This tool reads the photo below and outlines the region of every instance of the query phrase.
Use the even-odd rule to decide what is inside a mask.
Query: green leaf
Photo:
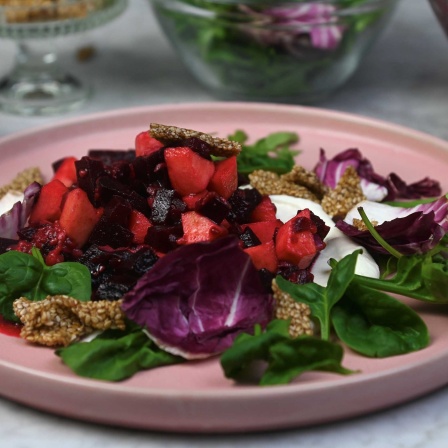
[[[89,301],[91,297],[91,277],[89,269],[80,263],[72,262],[62,262],[45,269],[41,285],[42,290],[48,295],[65,294],[82,301]]]
[[[247,140],[247,135],[242,131],[237,131],[228,138],[242,144],[243,148],[237,159],[238,163],[238,171],[242,174],[249,174],[256,170],[266,170],[275,172],[279,174],[289,172],[294,165],[294,158],[300,151],[291,149],[291,145],[295,144],[298,140],[297,134],[290,132],[279,132],[273,133],[257,141],[252,145],[246,144]]]
[[[71,262],[63,262],[50,267],[45,265],[42,255],[38,249],[33,248],[31,255],[16,251],[9,251],[0,255],[0,312],[6,320],[18,321],[13,311],[13,301],[23,296],[32,301],[39,301],[50,295],[65,294],[83,301],[91,300],[91,275],[87,267],[79,263]]]
[[[89,378],[111,381],[120,381],[130,377],[139,371],[178,363],[185,361],[181,358],[165,352],[156,346],[140,328],[134,328],[129,331],[109,330],[104,332],[90,342],[78,342],[64,348],[58,349],[56,353],[68,367],[78,375]]]
[[[344,343],[354,350],[366,356],[373,357],[382,357],[393,356],[423,349],[429,344],[429,334],[426,325],[416,312],[401,302],[384,293],[355,284],[349,287],[344,297],[332,311],[332,322],[337,335]]]
[[[302,336],[294,339],[288,334],[289,321],[275,320],[269,324],[264,332],[257,328],[254,335],[242,334],[236,339],[232,347],[221,355],[221,364],[226,377],[238,380],[249,370],[253,364],[261,361],[266,363],[267,367],[262,374],[259,383],[261,385],[272,385],[287,384],[304,372],[315,370],[328,371],[341,374],[348,374],[353,372],[341,366],[343,352],[342,348],[336,344],[308,336]]]
[[[448,303],[448,295],[447,290],[443,291],[444,285],[448,284],[448,274],[442,264],[438,267],[438,263],[434,263],[430,255],[421,255],[403,256],[397,261],[395,274],[391,277],[378,279],[355,275],[354,282],[376,290],[398,294],[419,300],[435,303]]]
[[[276,281],[280,289],[288,293],[295,301],[307,304],[310,308],[313,316],[319,320],[321,327],[321,337],[325,340],[329,340],[331,323],[330,318],[331,309],[343,296],[350,283],[353,280],[358,254],[362,252],[359,250],[345,257],[335,264],[330,273],[326,288],[313,282],[301,285],[292,283],[286,280],[282,276],[277,276]]]

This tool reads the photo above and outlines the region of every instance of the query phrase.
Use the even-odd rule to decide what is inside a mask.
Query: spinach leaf
[[[337,263],[333,262],[334,267],[332,268],[326,287],[313,283],[300,285],[289,282],[280,276],[277,276],[276,281],[280,289],[290,294],[294,300],[307,304],[310,308],[313,316],[319,320],[321,327],[321,337],[325,340],[329,340],[331,323],[330,319],[331,309],[343,296],[346,290],[353,279],[358,255],[362,251],[358,250],[346,256]]]
[[[234,134],[227,137],[231,140],[241,143],[243,148],[237,159],[238,165],[238,170],[240,174],[249,174],[256,170],[266,170],[275,172],[279,174],[286,173],[290,171],[294,165],[294,156],[300,152],[289,147],[298,141],[298,137],[296,133],[288,132],[279,132],[273,133],[257,141],[251,145],[247,144],[247,136],[242,130],[237,130]]]
[[[0,255],[0,312],[5,319],[13,321],[18,320],[13,311],[13,301],[22,296],[34,301],[42,300],[49,295],[62,294],[69,295],[81,301],[89,301],[91,296],[91,278],[89,269],[80,263],[66,262],[47,267],[38,249],[32,248],[32,255],[16,251],[10,251]]]
[[[428,330],[424,322],[416,312],[401,302],[379,291],[368,288],[355,283],[348,288],[344,297],[332,311],[332,321],[336,334],[344,343],[357,352],[370,357],[385,357],[408,353],[425,348],[429,343],[429,335]]]
[[[341,365],[343,350],[339,345],[308,336],[301,336],[294,339],[289,336],[288,330],[289,322],[284,320],[273,320],[263,333],[260,328],[256,328],[254,335],[242,334],[237,337],[232,347],[221,355],[221,365],[227,378],[237,379],[247,371],[254,362],[264,361],[268,364],[259,381],[259,385],[272,385],[287,384],[299,375],[307,371],[317,370],[326,371],[342,374],[354,373]]]
[[[448,272],[443,263],[433,263],[430,253],[426,255],[401,256],[396,262],[396,271],[392,277],[378,279],[355,275],[354,282],[376,290],[398,294],[419,300],[436,303],[448,303]]]
[[[177,357],[162,350],[155,345],[143,331],[140,327],[133,326],[126,331],[114,330],[108,330],[102,333],[90,342],[77,342],[67,347],[56,350],[56,354],[61,358],[64,363],[78,375],[90,378],[111,381],[120,381],[130,377],[139,371],[143,370],[183,362],[183,358]]]

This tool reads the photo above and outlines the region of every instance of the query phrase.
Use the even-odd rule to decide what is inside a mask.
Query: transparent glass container
[[[127,5],[127,0],[64,0],[49,2],[22,2],[22,6],[3,0],[0,5],[0,38],[13,39],[16,43],[17,49],[14,68],[0,82],[0,109],[7,112],[25,115],[34,115],[55,114],[75,109],[83,104],[89,96],[90,88],[62,68],[59,62],[56,42],[57,38],[88,30],[104,24],[117,17],[124,11]]]
[[[221,99],[269,101],[293,103],[313,103],[326,97],[346,82],[355,71],[374,40],[384,27],[396,4],[397,0],[313,0],[293,2],[251,0],[149,0],[160,24],[182,61],[195,77],[201,83]]]

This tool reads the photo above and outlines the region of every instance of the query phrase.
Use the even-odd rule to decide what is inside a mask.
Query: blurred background
[[[0,112],[0,136],[84,114],[119,108],[161,104],[223,100],[223,95],[216,96],[196,80],[181,60],[163,32],[151,9],[149,0],[130,0],[127,9],[114,20],[84,32],[56,38],[61,63],[66,70],[89,84],[93,93],[90,99],[76,111],[50,116],[26,117]],[[448,100],[448,41],[428,1],[418,0],[398,0],[397,5],[383,31],[367,52],[358,69],[345,84],[325,99],[315,102],[314,106],[350,112],[390,121],[430,133],[443,138],[448,138],[446,119]],[[5,77],[14,64],[16,45],[11,39],[0,38],[0,78]]]

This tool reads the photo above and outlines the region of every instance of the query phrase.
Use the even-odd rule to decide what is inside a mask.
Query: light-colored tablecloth
[[[333,448],[338,447],[445,448],[448,443],[448,388],[398,407],[361,418],[311,428],[260,434],[218,436],[173,435],[106,427],[74,421],[36,411],[0,398],[0,446],[7,448],[116,448],[161,447],[172,448],[195,447],[306,447]],[[168,43],[155,23],[146,0],[130,0],[130,6],[124,15],[114,22],[85,35],[62,39],[60,43],[67,68],[92,84],[95,93],[90,102],[80,111],[54,117],[37,117],[29,118],[0,114],[0,137],[43,125],[54,124],[66,119],[84,114],[126,107],[156,104],[213,101],[213,97],[196,83],[177,60]],[[360,114],[411,127],[448,140],[448,41],[436,21],[426,0],[402,0],[386,31],[376,43],[358,71],[348,84],[332,97],[319,105],[321,107]],[[10,41],[0,40],[0,76],[4,75],[13,64],[14,46]],[[92,60],[82,63],[75,59],[75,48],[93,42],[98,53]]]

